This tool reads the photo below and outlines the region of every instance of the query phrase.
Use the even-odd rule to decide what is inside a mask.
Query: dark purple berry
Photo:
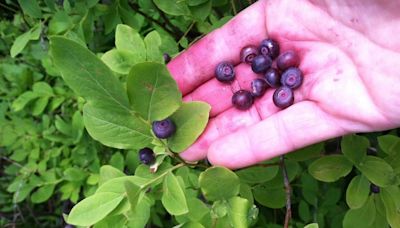
[[[293,51],[288,51],[286,52],[281,54],[277,59],[277,66],[282,72],[290,67],[298,67],[300,60],[299,56]]]
[[[233,106],[240,110],[245,110],[249,109],[252,105],[254,100],[252,94],[248,91],[244,90],[240,90],[236,92],[235,92],[232,97],[232,102]]]
[[[296,67],[291,67],[284,71],[281,77],[281,84],[288,87],[292,89],[296,89],[297,88],[302,84],[303,80],[303,75],[300,69]]]
[[[255,97],[260,97],[264,95],[268,87],[268,85],[264,79],[258,78],[256,79],[254,79],[251,83],[252,95]]]
[[[283,86],[275,90],[274,94],[273,95],[273,101],[276,106],[283,109],[293,104],[294,100],[294,96],[293,92],[289,87]]]
[[[170,137],[176,130],[176,127],[173,121],[169,118],[159,121],[154,121],[152,124],[152,130],[156,137],[163,139]]]
[[[170,55],[168,53],[164,53],[163,56],[163,57],[165,64],[169,63],[171,59]]]
[[[254,58],[251,66],[253,71],[253,72],[258,73],[262,73],[264,72],[271,67],[272,63],[272,59],[269,56],[259,55],[255,57]]]
[[[240,57],[241,62],[245,63],[250,64],[252,63],[254,58],[258,55],[258,51],[256,47],[251,45],[245,47],[241,50]]]
[[[218,64],[215,70],[215,75],[218,81],[226,83],[228,83],[234,80],[235,77],[234,68],[233,64],[232,64],[228,62],[222,62]]]
[[[139,151],[139,158],[140,162],[144,164],[149,165],[153,163],[154,163],[155,159],[155,155],[153,151],[149,147],[148,149],[147,147],[140,150]]]
[[[265,79],[268,85],[273,88],[277,88],[282,85],[281,84],[280,82],[281,76],[278,70],[274,68],[271,68],[267,70],[264,76]]]
[[[370,186],[370,191],[373,193],[379,193],[380,192],[380,188],[374,184],[371,183]]]
[[[275,59],[279,54],[280,48],[278,42],[272,39],[265,39],[261,42],[260,47],[260,52],[262,55],[269,56],[271,59]]]

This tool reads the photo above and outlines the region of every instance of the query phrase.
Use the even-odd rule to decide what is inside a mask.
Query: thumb
[[[346,134],[346,132],[341,128],[314,103],[309,101],[303,101],[296,104],[271,116],[255,125],[245,128],[223,137],[213,142],[209,148],[207,156],[209,161],[214,165],[219,165],[234,169],[245,167],[292,151],[324,140]]]

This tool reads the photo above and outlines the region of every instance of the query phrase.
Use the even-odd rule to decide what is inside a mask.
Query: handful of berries
[[[272,39],[264,39],[258,47],[252,45],[244,47],[240,53],[240,58],[241,62],[251,65],[252,71],[263,76],[255,79],[251,82],[251,91],[243,90],[236,91],[232,97],[232,102],[233,106],[240,110],[246,110],[250,108],[254,102],[254,99],[263,96],[268,88],[275,88],[275,91],[273,95],[273,101],[276,106],[283,109],[293,104],[294,100],[293,90],[301,86],[303,79],[303,72],[298,68],[300,61],[299,57],[295,52],[290,50],[280,54],[280,48],[278,42]],[[225,61],[218,64],[215,70],[215,75],[218,81],[225,83],[231,83],[235,78],[234,64]],[[274,60],[276,61],[274,65]]]

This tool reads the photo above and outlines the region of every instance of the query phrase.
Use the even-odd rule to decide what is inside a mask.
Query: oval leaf
[[[112,166],[108,165],[105,165],[100,168],[100,177],[99,184],[100,186],[107,182],[108,181],[112,179],[120,177],[124,177],[125,175],[123,172]]]
[[[348,160],[342,155],[329,155],[331,156],[326,156],[318,159],[311,164],[308,169],[309,173],[315,178],[321,181],[328,182],[332,182],[336,181],[340,178],[347,175],[351,171],[352,167],[352,163]]]
[[[396,174],[395,174],[393,169],[386,161],[381,158],[373,156],[366,156],[366,157],[357,167],[362,173],[364,175],[373,183],[381,187],[385,187],[396,183]]]
[[[128,26],[123,24],[119,24],[116,28],[115,41],[115,45],[118,51],[125,51],[131,53],[132,57],[132,61],[136,63],[142,62],[146,60],[146,50],[144,42],[139,33],[134,29]]]
[[[85,98],[88,102],[84,108],[84,120],[86,128],[91,136],[102,143],[108,146],[124,149],[131,148],[140,148],[148,145],[151,141],[150,126],[143,122],[136,116],[132,114],[130,107],[128,98],[122,85],[105,64],[86,48],[74,41],[60,37],[51,37],[51,53],[58,68],[67,84],[77,93]]]
[[[394,155],[400,153],[400,137],[392,135],[386,135],[376,138],[378,139],[378,143],[383,152],[384,152],[389,155]]]
[[[114,209],[117,207],[124,197],[120,194],[108,192],[103,192],[101,193],[97,193],[83,200],[73,207],[67,219],[67,223],[74,225],[85,226],[89,226],[94,224],[101,220],[106,216]]]
[[[173,215],[181,215],[186,213],[189,212],[184,192],[176,177],[170,172],[166,175],[166,176],[164,180],[163,187],[163,194],[161,200],[163,205],[168,212]]]
[[[347,188],[346,193],[346,201],[350,208],[352,209],[356,209],[362,207],[365,203],[367,201],[370,190],[369,185],[369,181],[363,175],[359,175],[355,177],[354,177]]]
[[[237,171],[236,173],[239,177],[241,182],[252,184],[261,183],[268,181],[274,178],[277,174],[279,170],[278,166],[265,167],[257,166],[253,166],[255,167],[251,167]]]
[[[389,224],[393,227],[400,227],[400,202],[399,195],[400,197],[400,192],[398,187],[392,187],[388,188],[385,188],[381,189],[380,196],[386,210],[386,218]]]
[[[183,103],[182,105],[171,117],[177,127],[177,129],[175,133],[172,137],[168,139],[168,146],[172,151],[177,152],[181,152],[185,150],[196,141],[196,140],[201,134],[205,128],[207,124],[211,107],[207,103],[201,102],[192,102],[188,103]]]
[[[165,13],[176,16],[182,15],[186,15],[190,14],[189,8],[188,7],[184,1],[168,0],[154,0],[154,2],[158,8],[165,12]]]
[[[235,173],[228,169],[223,167],[212,167],[200,174],[199,179],[199,184],[204,195],[207,199],[213,201],[223,199],[228,199],[238,194],[240,189],[240,182],[238,177]]]
[[[362,206],[361,208],[355,209],[350,209],[346,214],[343,220],[343,226],[344,228],[365,227],[369,227],[374,222],[376,213],[376,210],[374,202],[373,197],[370,197],[367,203]]]
[[[178,109],[181,104],[182,99],[181,94],[175,81],[171,76],[165,65],[151,62],[147,62],[145,63],[140,63],[132,67],[127,80],[128,95],[132,106],[136,112],[138,112],[144,119],[152,121],[165,119]]]
[[[353,134],[352,135],[348,135],[343,137],[341,141],[341,148],[344,155],[344,156],[352,162],[357,165],[358,164],[364,159],[366,155],[366,151],[370,144],[368,139],[366,137]]]

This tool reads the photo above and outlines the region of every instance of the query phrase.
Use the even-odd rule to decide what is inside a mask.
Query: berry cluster
[[[290,50],[280,54],[280,48],[278,42],[272,39],[264,39],[258,47],[252,45],[244,47],[240,53],[240,58],[241,62],[251,65],[252,71],[258,74],[262,74],[264,77],[254,79],[251,83],[251,91],[242,90],[236,91],[232,97],[232,102],[233,106],[240,110],[245,110],[251,107],[254,102],[254,99],[263,96],[268,88],[274,88],[276,89],[273,95],[273,101],[276,106],[283,109],[293,104],[294,100],[293,90],[299,88],[303,81],[303,72],[298,68],[300,61],[299,57],[295,52]],[[225,61],[218,64],[215,70],[215,75],[217,80],[223,83],[230,83],[235,79],[234,64]]]
[[[159,121],[153,121],[152,126],[152,130],[155,136],[160,139],[166,139],[170,137],[174,134],[176,130],[176,126],[174,122],[170,118],[166,118],[166,119]],[[154,164],[156,157],[152,149],[146,147],[140,150],[139,151],[139,159],[143,164],[150,165]]]

